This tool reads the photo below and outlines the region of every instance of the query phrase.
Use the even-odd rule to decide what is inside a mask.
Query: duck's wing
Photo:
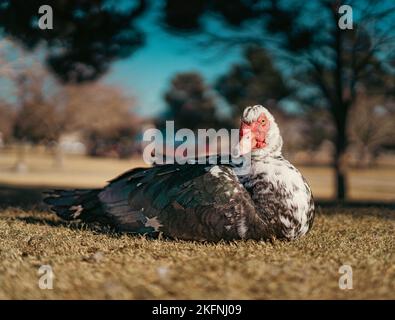
[[[161,232],[168,237],[190,240],[206,240],[213,241],[246,238],[263,238],[262,234],[268,233],[264,224],[256,214],[254,204],[248,192],[239,181],[232,168],[225,165],[188,164],[184,165],[162,165],[146,169],[134,169],[111,181],[108,186],[101,191],[98,196],[106,213],[119,230],[137,233],[146,233],[155,234]]]

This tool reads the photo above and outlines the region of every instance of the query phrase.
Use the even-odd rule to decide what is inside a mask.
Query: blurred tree
[[[26,155],[27,144],[50,146],[52,148],[57,146],[58,139],[62,130],[61,125],[61,120],[56,98],[56,91],[49,90],[48,86],[53,80],[46,70],[38,64],[34,64],[29,67],[21,70],[17,70],[16,75],[12,78],[17,94],[17,105],[15,119],[13,125],[13,138],[17,140],[20,144],[17,162],[15,167],[17,171],[27,171],[27,166],[25,161]],[[62,166],[62,158],[55,156],[55,166]],[[56,149],[54,154],[56,155]]]
[[[66,86],[63,93],[64,115],[64,124],[65,131],[78,131],[82,133],[88,146],[88,153],[93,156],[110,154],[124,156],[130,155],[133,150],[134,137],[139,129],[138,119],[131,114],[131,108],[134,104],[133,100],[125,96],[120,89],[101,83],[88,83],[90,84],[70,85]]]
[[[333,137],[334,129],[332,122],[327,120],[331,118],[326,109],[315,108],[307,111],[304,115],[304,126],[302,132],[304,139],[303,149],[308,150],[312,152],[316,152],[321,146],[323,141],[327,140],[331,140],[331,137]]]
[[[61,126],[59,110],[56,107],[54,97],[45,97],[44,80],[42,73],[30,70],[19,75],[17,82],[19,91],[19,102],[20,106],[17,112],[14,127],[14,137],[18,140],[35,144],[47,144],[58,140],[61,130]]]
[[[19,146],[18,157],[16,167],[17,171],[27,171],[27,166],[25,160],[25,156],[27,144],[43,144],[47,146],[55,146],[61,130],[60,114],[56,97],[59,89],[57,82],[49,73],[35,55],[29,55],[12,41],[3,37],[0,41],[0,79],[7,90],[0,91],[2,98],[9,105],[10,113],[5,119],[10,119],[8,125],[12,127],[12,138],[18,142]],[[55,161],[56,166],[60,164],[60,161]]]
[[[367,95],[365,91],[359,90],[357,97],[356,102],[350,112],[350,137],[356,149],[360,166],[367,166],[371,164],[379,154],[380,150],[383,146],[393,144],[395,140],[395,104],[394,100],[390,101],[382,96]]]
[[[9,104],[14,104],[12,109],[16,110],[16,116],[13,125],[13,137],[22,144],[17,167],[25,169],[24,158],[26,143],[41,144],[52,147],[57,165],[62,163],[61,149],[57,143],[60,134],[72,131],[77,131],[83,134],[88,145],[89,152],[94,155],[109,153],[125,156],[133,151],[134,143],[133,138],[134,134],[139,128],[138,119],[132,116],[130,111],[133,101],[123,95],[120,89],[99,83],[60,85],[38,59],[38,53],[29,54],[18,46],[13,41],[1,39],[0,44],[0,73],[1,81],[7,85],[6,90],[0,92],[4,101],[10,100]]]
[[[13,127],[14,120],[15,118],[15,114],[13,109],[9,103],[0,100],[0,140],[1,140],[0,144],[3,144],[12,139]]]
[[[14,126],[14,136],[16,139],[34,144],[45,144],[53,142],[56,142],[61,131],[59,119],[60,121],[59,115],[53,105],[47,103],[47,102],[35,100],[37,101],[31,101],[24,103],[21,109],[17,113]]]
[[[207,38],[206,45],[222,44],[227,47],[254,44],[260,45],[271,51],[276,58],[282,62],[296,89],[305,94],[305,90],[312,90],[316,96],[320,97],[321,103],[331,114],[336,131],[334,137],[336,149],[334,156],[334,168],[336,173],[337,191],[337,199],[342,200],[346,198],[346,153],[349,142],[347,131],[349,112],[356,100],[356,89],[361,82],[368,83],[369,90],[381,83],[383,71],[393,78],[394,73],[388,72],[394,60],[395,34],[394,36],[395,8],[392,0],[376,1],[365,1],[321,0],[310,2],[262,0],[238,0],[232,1],[194,0],[192,6],[181,0],[167,0],[164,10],[164,21],[170,30],[203,33]],[[350,5],[354,13],[353,29],[343,30],[339,28],[339,7],[344,4]],[[208,13],[222,17],[228,32],[220,33],[210,30],[210,24],[204,22],[203,16]],[[183,22],[186,14],[188,18],[187,23]]]
[[[258,102],[267,106],[275,113],[280,114],[284,113],[279,108],[277,102],[282,99],[290,95],[291,90],[284,80],[281,73],[275,66],[269,55],[263,48],[253,46],[246,49],[244,54],[246,62],[242,64],[237,64],[233,66],[229,72],[218,79],[215,86],[218,91],[227,101],[232,106],[234,119],[239,119],[244,107],[250,105],[254,105]]]
[[[5,34],[17,40],[29,49],[34,49],[44,40],[48,50],[46,60],[51,69],[64,81],[82,81],[96,79],[106,71],[110,63],[117,59],[128,56],[143,44],[144,35],[135,25],[136,19],[146,11],[146,1],[140,0],[127,3],[113,0],[97,0],[93,1],[71,0],[66,1],[60,0],[0,0],[0,28]],[[43,5],[50,5],[53,10],[53,30],[42,30],[38,28],[39,7]]]
[[[317,157],[324,146],[326,146],[325,150],[325,156],[331,157],[333,152],[332,143],[335,132],[334,124],[330,119],[330,112],[325,108],[307,108],[304,112],[302,116],[303,117],[302,122],[301,136],[303,137],[300,141],[300,149],[308,151],[308,158],[307,162],[313,165],[317,163]]]
[[[209,88],[205,83],[201,75],[195,72],[188,72],[175,75],[171,82],[171,86],[165,94],[165,100],[168,106],[168,111],[164,118],[174,120],[176,128],[188,128],[194,130],[201,128],[217,128],[223,125],[216,113],[215,99]]]

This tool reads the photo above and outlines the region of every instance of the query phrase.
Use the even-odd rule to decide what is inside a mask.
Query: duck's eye
[[[263,124],[263,126],[266,122],[265,118],[264,120],[263,118],[261,121],[261,124]]]

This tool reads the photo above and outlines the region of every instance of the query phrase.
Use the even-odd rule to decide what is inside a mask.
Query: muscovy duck
[[[273,117],[267,109],[259,105],[245,108],[241,119],[239,148],[242,154],[250,154],[251,164],[248,173],[238,174],[237,167],[231,164],[165,164],[147,168],[135,168],[110,181],[107,186],[101,189],[85,190],[53,190],[44,201],[63,219],[80,219],[87,222],[100,222],[114,226],[118,231],[156,236],[160,234],[175,239],[206,241],[249,239],[265,240],[275,238],[292,240],[304,235],[308,232],[312,225],[314,217],[314,203],[310,188],[300,172],[282,156],[282,140],[279,129]]]

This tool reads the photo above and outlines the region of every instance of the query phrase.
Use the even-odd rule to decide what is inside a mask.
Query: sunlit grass
[[[319,213],[312,230],[305,238],[292,242],[275,241],[271,243],[251,241],[212,244],[180,241],[158,240],[115,234],[110,231],[79,224],[63,223],[50,213],[9,209],[0,213],[0,298],[34,299],[38,298],[53,299],[94,299],[98,298],[141,299],[187,299],[191,298],[204,299],[324,299],[328,298],[365,299],[395,299],[394,211],[388,209],[364,208],[360,209],[326,209]],[[55,277],[53,290],[41,290],[38,286],[38,267],[48,263],[53,269]],[[353,290],[339,290],[339,266],[347,264],[353,268]]]

